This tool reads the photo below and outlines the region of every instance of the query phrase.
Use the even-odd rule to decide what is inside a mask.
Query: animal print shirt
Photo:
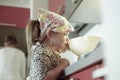
[[[47,75],[48,71],[56,67],[61,57],[59,56],[57,52],[50,50],[47,46],[42,44],[42,45],[37,46],[34,50],[34,52],[32,56],[30,67],[30,80],[43,80]]]

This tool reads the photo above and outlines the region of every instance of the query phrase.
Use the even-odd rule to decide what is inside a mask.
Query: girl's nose
[[[64,44],[67,44],[68,43],[66,39],[64,42]]]
[[[68,43],[67,36],[64,36],[64,42],[66,45],[67,41]]]

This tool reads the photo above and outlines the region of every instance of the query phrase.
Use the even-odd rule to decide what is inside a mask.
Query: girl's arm
[[[59,62],[58,66],[53,69],[49,71],[47,77],[46,76],[44,80],[57,80],[62,71],[69,65],[69,61],[67,59],[63,58],[59,61]]]

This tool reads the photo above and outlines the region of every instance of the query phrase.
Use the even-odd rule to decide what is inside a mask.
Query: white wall
[[[120,31],[120,3],[119,5],[120,1],[120,0],[101,0],[102,4],[101,4],[102,20],[103,18],[102,23],[103,24],[99,24],[97,25],[88,32],[87,31],[86,35],[97,35],[102,37],[103,38],[104,48],[105,64],[107,68],[106,67],[107,71],[107,75],[105,80],[116,80],[120,79],[120,75],[119,77],[120,71],[120,61],[119,63],[120,57],[120,41],[119,43],[120,39],[119,33]]]
[[[48,0],[33,0],[31,1],[30,14],[30,18],[34,20],[38,19],[37,18],[38,9],[41,8],[48,9]]]

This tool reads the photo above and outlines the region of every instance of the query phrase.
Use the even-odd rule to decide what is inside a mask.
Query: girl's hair
[[[38,37],[39,37],[41,32],[40,29],[40,24],[38,20],[30,20],[27,25],[26,28],[26,39],[27,45],[28,55],[30,58],[32,51],[32,45],[33,45],[38,41]]]

